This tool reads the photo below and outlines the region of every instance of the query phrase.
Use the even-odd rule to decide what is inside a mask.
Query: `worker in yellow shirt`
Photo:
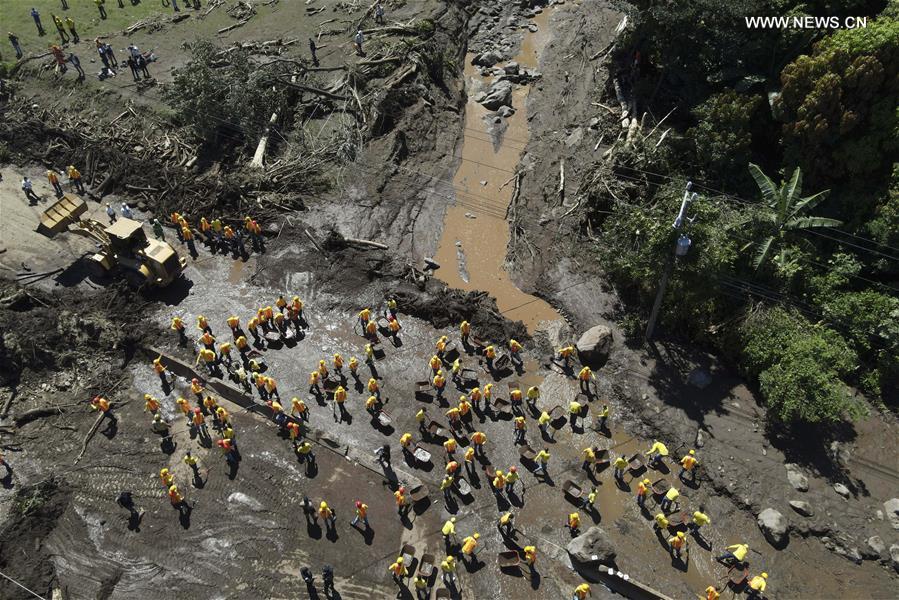
[[[758,600],[766,589],[768,575],[765,571],[749,580],[749,593],[746,600]]]
[[[390,566],[388,570],[392,573],[393,581],[399,585],[403,585],[403,581],[408,575],[408,571],[404,563],[404,559],[400,555]]]
[[[363,330],[364,331],[370,319],[371,315],[371,311],[369,308],[365,308],[358,313],[358,315],[360,324]]]
[[[650,449],[645,452],[648,457],[649,466],[655,468],[657,463],[661,462],[663,457],[669,456],[669,452],[667,446],[663,443],[655,439],[654,442]]]
[[[535,476],[539,474],[545,476],[547,475],[547,464],[551,456],[548,451],[548,447],[544,447],[542,450],[537,453],[534,460],[538,464],[534,471]]]
[[[588,583],[583,583],[576,587],[573,594],[572,600],[586,600],[591,594],[591,589]]]
[[[420,431],[424,436],[427,431],[427,425],[428,417],[427,412],[425,408],[421,408],[416,414],[415,417]]]
[[[735,544],[733,545],[727,546],[724,553],[716,557],[716,560],[720,562],[731,563],[729,562],[738,563],[743,563],[749,551],[749,546],[746,544]]]
[[[668,541],[669,547],[671,552],[675,558],[680,559],[683,551],[687,548],[687,541],[685,533],[683,531],[679,531],[676,535],[669,538]]]
[[[628,467],[628,460],[622,455],[618,455],[613,463],[614,469],[614,478],[619,482],[623,481],[624,472]]]
[[[595,465],[596,461],[596,454],[600,449],[597,447],[587,447],[582,450],[582,453],[584,460],[582,464],[582,468],[590,475],[592,470]]]
[[[492,373],[494,372],[494,362],[496,359],[496,353],[495,349],[493,345],[489,345],[484,348],[484,353],[487,365],[488,371]]]
[[[509,511],[500,516],[498,527],[500,533],[505,537],[511,536],[514,529],[514,523],[513,523],[515,515],[512,511]]]
[[[441,531],[448,554],[453,546],[458,543],[455,526],[456,521],[456,517],[452,517],[443,524]]]
[[[594,426],[597,431],[603,432],[607,431],[608,424],[608,420],[610,415],[610,409],[608,404],[603,404],[601,410],[597,412],[595,417]]]
[[[573,512],[568,515],[567,525],[571,533],[572,537],[576,536],[579,530],[580,522],[580,516],[578,512]]]
[[[685,474],[689,473],[691,483],[695,481],[696,476],[695,467],[699,464],[695,456],[695,450],[692,449],[680,460],[681,470],[679,474],[679,479],[683,480]]]
[[[595,512],[595,502],[598,496],[598,492],[597,487],[593,486],[590,491],[581,501],[581,507],[591,513]]]
[[[366,411],[375,416],[381,411],[382,405],[376,396],[372,395],[367,398],[365,405]]]
[[[442,573],[443,583],[450,588],[455,589],[456,581],[456,572],[457,568],[454,556],[448,556],[441,562],[440,566]]]
[[[354,379],[354,380],[358,380],[358,376],[357,371],[359,363],[355,356],[352,356],[348,363],[348,367],[350,371],[351,375]]]
[[[461,371],[462,369],[459,357],[453,361],[451,369],[451,377],[452,381],[458,385],[461,385]]]
[[[524,557],[526,562],[532,571],[535,571],[535,565],[537,557],[537,551],[536,547],[532,545],[528,545],[523,548]]]
[[[538,427],[541,433],[542,437],[546,438],[549,434],[548,433],[548,426],[551,421],[551,417],[549,413],[545,411],[541,411],[541,413],[538,418]]]
[[[377,380],[373,377],[368,380],[367,388],[370,394],[377,396],[380,400],[380,388]]]
[[[688,526],[694,534],[698,534],[701,527],[710,524],[710,519],[707,514],[704,513],[704,507],[701,505],[698,510],[693,512],[691,521]]]
[[[416,600],[428,600],[430,596],[430,592],[428,580],[423,577],[419,574],[414,576],[413,585],[416,591]]]
[[[665,512],[671,512],[674,504],[678,501],[679,496],[679,492],[676,487],[671,487],[666,493],[660,504],[661,510]]]
[[[471,330],[471,327],[468,321],[462,321],[460,325],[460,333],[461,341],[463,345],[467,346],[469,342],[469,338]]]
[[[577,425],[577,421],[578,417],[582,415],[584,408],[582,404],[576,401],[571,401],[569,405],[569,415],[570,425],[573,431]]]
[[[462,548],[463,560],[467,559],[472,564],[477,564],[477,557],[476,550],[478,545],[478,541],[480,537],[479,533],[475,532],[473,535],[465,537],[462,543]]]
[[[455,483],[455,480],[453,476],[448,473],[441,481],[440,485],[440,489],[443,493],[445,502],[449,506],[452,502],[452,490]]]
[[[654,529],[655,529],[664,533],[669,528],[670,522],[664,513],[657,513],[654,517]]]
[[[540,397],[540,389],[536,386],[532,386],[527,389],[526,395],[528,406],[535,407],[537,402]]]
[[[511,362],[519,373],[523,373],[524,363],[521,354],[523,349],[520,343],[514,339],[509,340],[509,353]]]

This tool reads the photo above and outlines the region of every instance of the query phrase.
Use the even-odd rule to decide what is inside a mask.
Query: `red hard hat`
[[[513,473],[517,472],[517,467],[515,466],[511,466],[509,470]]]
[[[198,383],[198,379],[197,378],[193,378],[192,381],[192,383]]]
[[[194,408],[194,413],[201,413],[201,409],[199,407],[195,407],[197,408]]]
[[[399,488],[399,492],[401,493],[405,493],[406,490],[404,486],[402,486]]]
[[[355,504],[357,508],[361,508],[362,504],[362,502],[357,500]]]

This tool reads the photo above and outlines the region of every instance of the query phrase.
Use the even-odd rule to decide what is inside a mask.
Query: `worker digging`
[[[424,600],[893,599],[899,578],[899,423],[894,416],[899,381],[895,145],[897,2],[744,4],[715,1],[619,3],[603,0],[465,1],[38,0],[0,7],[7,40],[0,71],[0,399],[0,600],[5,598]]]

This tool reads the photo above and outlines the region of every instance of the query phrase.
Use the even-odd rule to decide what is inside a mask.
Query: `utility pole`
[[[650,315],[645,335],[645,341],[649,341],[652,337],[668,281],[673,270],[677,257],[686,255],[691,243],[690,238],[682,233],[676,243],[674,256],[668,262],[662,275],[656,297]],[[679,212],[672,226],[676,230],[680,230],[685,221],[692,222],[686,215],[690,204],[698,198],[697,194],[692,192],[692,182],[687,182],[686,188]]]

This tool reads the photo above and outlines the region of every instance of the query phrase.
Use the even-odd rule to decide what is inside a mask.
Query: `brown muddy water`
[[[505,120],[506,129],[500,137],[493,139],[484,117],[493,113],[472,99],[480,86],[489,86],[490,78],[480,76],[476,67],[470,65],[470,56],[466,59],[465,75],[469,98],[466,106],[465,124],[460,163],[453,180],[457,203],[448,209],[441,238],[435,259],[445,267],[438,274],[450,286],[466,290],[484,290],[496,298],[500,311],[509,318],[523,321],[531,332],[542,321],[552,321],[561,318],[547,302],[523,292],[513,283],[506,269],[506,251],[510,238],[509,224],[505,216],[514,192],[514,177],[529,136],[526,104],[529,86],[517,86],[513,92],[513,107],[516,112]],[[550,37],[548,23],[551,10],[546,10],[531,21],[539,27],[537,32],[525,32],[520,52],[512,59],[524,68],[538,68],[540,54]]]

